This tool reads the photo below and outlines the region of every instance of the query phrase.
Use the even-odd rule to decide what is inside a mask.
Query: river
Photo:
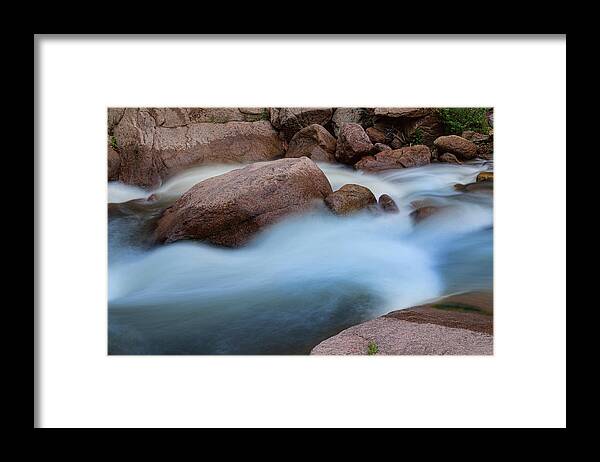
[[[366,186],[378,197],[385,192],[395,200],[400,210],[398,214],[374,214],[366,212],[347,217],[337,217],[323,210],[284,220],[260,233],[249,245],[239,249],[220,248],[194,241],[182,241],[163,246],[153,246],[148,238],[161,211],[197,182],[240,166],[207,166],[191,168],[175,176],[152,192],[116,182],[108,182],[109,213],[108,274],[109,354],[306,354],[320,341],[350,326],[397,309],[413,306],[448,294],[492,288],[493,196],[485,192],[457,192],[453,184],[474,182],[479,171],[492,171],[493,161],[477,161],[459,165],[437,163],[426,166],[367,174],[342,165],[319,163],[335,190],[348,182]],[[410,217],[411,201],[426,200],[441,207],[439,212],[415,225]],[[154,202],[144,201],[153,192],[159,199]]]

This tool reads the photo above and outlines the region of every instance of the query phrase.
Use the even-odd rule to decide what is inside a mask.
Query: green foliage
[[[443,122],[446,134],[455,134],[459,135],[466,130],[470,130],[485,134],[489,132],[489,126],[487,116],[488,108],[440,108],[439,112]]]
[[[269,108],[264,108],[260,116],[260,120],[265,120],[269,121],[270,119],[270,113]]]
[[[115,136],[111,136],[111,147],[116,150],[118,149],[117,141]]]
[[[486,315],[490,315],[490,313],[482,309],[475,306],[470,305],[461,303],[441,303],[439,304],[433,304],[432,306],[437,309],[449,311],[455,311],[469,313],[477,313]]]
[[[378,345],[375,342],[371,341],[370,343],[369,341],[367,355],[374,355],[378,353],[379,351]]]
[[[414,132],[410,135],[409,142],[410,145],[416,145],[423,144],[423,132],[421,128],[416,128]]]

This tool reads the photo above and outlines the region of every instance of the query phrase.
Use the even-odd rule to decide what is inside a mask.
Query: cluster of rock
[[[196,239],[223,246],[234,247],[244,245],[261,229],[278,221],[283,217],[304,212],[324,205],[336,215],[346,215],[366,210],[394,213],[398,209],[392,198],[384,194],[377,200],[369,188],[349,183],[334,192],[326,176],[312,160],[304,156],[299,158],[286,158],[273,161],[258,162],[199,182],[185,193],[173,204],[164,211],[158,222],[154,235],[155,240],[160,243],[169,243],[184,239]]]
[[[288,215],[302,213],[315,207],[326,207],[335,215],[346,215],[365,210],[390,213],[399,212],[391,196],[383,194],[378,200],[369,189],[357,184],[347,184],[334,192],[327,178],[314,162],[340,162],[360,170],[372,172],[425,165],[433,161],[458,162],[479,156],[480,146],[491,139],[486,135],[467,133],[469,138],[442,134],[442,125],[436,110],[423,108],[112,108],[108,112],[108,178],[144,187],[156,186],[167,177],[189,166],[207,163],[251,163],[242,168],[199,182],[162,213],[154,233],[155,242],[167,243],[185,239],[195,239],[230,247],[243,245],[260,230]],[[435,212],[435,207],[429,205],[414,209],[413,218],[417,223]],[[410,139],[418,128],[421,142],[413,145]]]
[[[444,136],[442,122],[437,111],[431,108],[108,108],[108,179],[144,187],[154,187],[166,178],[191,165],[211,163],[245,163],[278,159],[306,157],[321,162],[340,162],[362,170],[375,171],[424,165],[433,161],[457,163],[477,157],[490,157],[492,152],[491,136],[466,131],[461,136]]]

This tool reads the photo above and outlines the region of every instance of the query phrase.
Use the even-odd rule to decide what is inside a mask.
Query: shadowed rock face
[[[110,181],[117,180],[119,176],[120,164],[120,158],[119,153],[114,150],[111,146],[108,146],[108,180]]]
[[[397,149],[418,142],[432,148],[435,139],[443,134],[444,126],[438,111],[433,108],[374,108],[372,112],[373,114],[373,128],[368,132],[370,137],[374,136],[377,141],[372,141],[388,144],[393,149]],[[385,140],[381,140],[381,135],[385,135]]]
[[[392,149],[391,147],[385,144],[381,143],[375,143],[374,146],[374,150],[375,152],[379,152]]]
[[[336,139],[323,127],[317,124],[313,124],[302,129],[295,134],[290,142],[285,157],[292,158],[296,158],[304,156],[308,157],[315,161],[320,161],[335,162]]]
[[[339,215],[345,215],[359,211],[363,209],[371,207],[377,203],[376,199],[372,192],[366,187],[354,184],[346,184],[336,191],[332,193],[325,198],[325,203],[334,214]]]
[[[200,239],[219,245],[234,247],[245,244],[256,232],[288,215],[305,212],[328,196],[332,191],[329,181],[315,163],[306,157],[295,159],[284,159],[268,162],[259,162],[203,181],[197,184],[180,197],[161,217],[155,232],[155,238],[157,242],[168,243],[183,239]]]
[[[379,171],[398,168],[405,168],[429,164],[431,161],[431,153],[428,147],[424,145],[415,145],[393,150],[387,150],[381,151],[373,156],[366,156],[353,166],[357,169],[368,171]]]
[[[373,149],[373,145],[362,126],[355,123],[347,123],[342,126],[337,142],[335,157],[340,163],[353,164],[365,156],[371,153]]]
[[[284,151],[283,143],[278,134],[267,120],[260,120],[252,122],[247,120],[256,120],[257,114],[246,114],[235,108],[224,109],[168,108],[159,109],[147,108],[128,108],[121,112],[117,108],[109,111],[109,129],[119,145],[120,166],[118,179],[126,183],[146,187],[157,186],[165,178],[191,165],[206,163],[239,163],[270,160],[282,156]]]
[[[435,140],[434,144],[438,151],[439,152],[448,152],[456,156],[461,159],[466,160],[472,159],[477,156],[477,152],[478,152],[476,144],[466,139],[456,135],[440,136]]]
[[[444,153],[439,156],[438,157],[438,161],[440,162],[456,164],[461,164],[461,162],[457,159],[455,155],[450,153]]]
[[[386,144],[386,141],[388,141],[384,132],[374,127],[370,127],[366,129],[366,131],[367,135],[373,144]]]
[[[334,112],[332,118],[332,123],[334,135],[337,137],[338,136],[342,126],[346,123],[355,123],[360,124],[363,122],[365,111],[365,109],[359,108],[337,108]]]
[[[313,124],[325,125],[332,120],[333,108],[270,108],[270,120],[273,127],[282,131],[285,140],[289,142],[295,134],[303,128]]]

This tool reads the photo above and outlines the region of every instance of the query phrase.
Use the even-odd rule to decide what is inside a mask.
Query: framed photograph
[[[34,37],[36,164],[36,253],[38,300],[35,309],[35,427],[219,427],[377,427],[566,427],[566,36],[381,36],[185,36],[39,36]]]

